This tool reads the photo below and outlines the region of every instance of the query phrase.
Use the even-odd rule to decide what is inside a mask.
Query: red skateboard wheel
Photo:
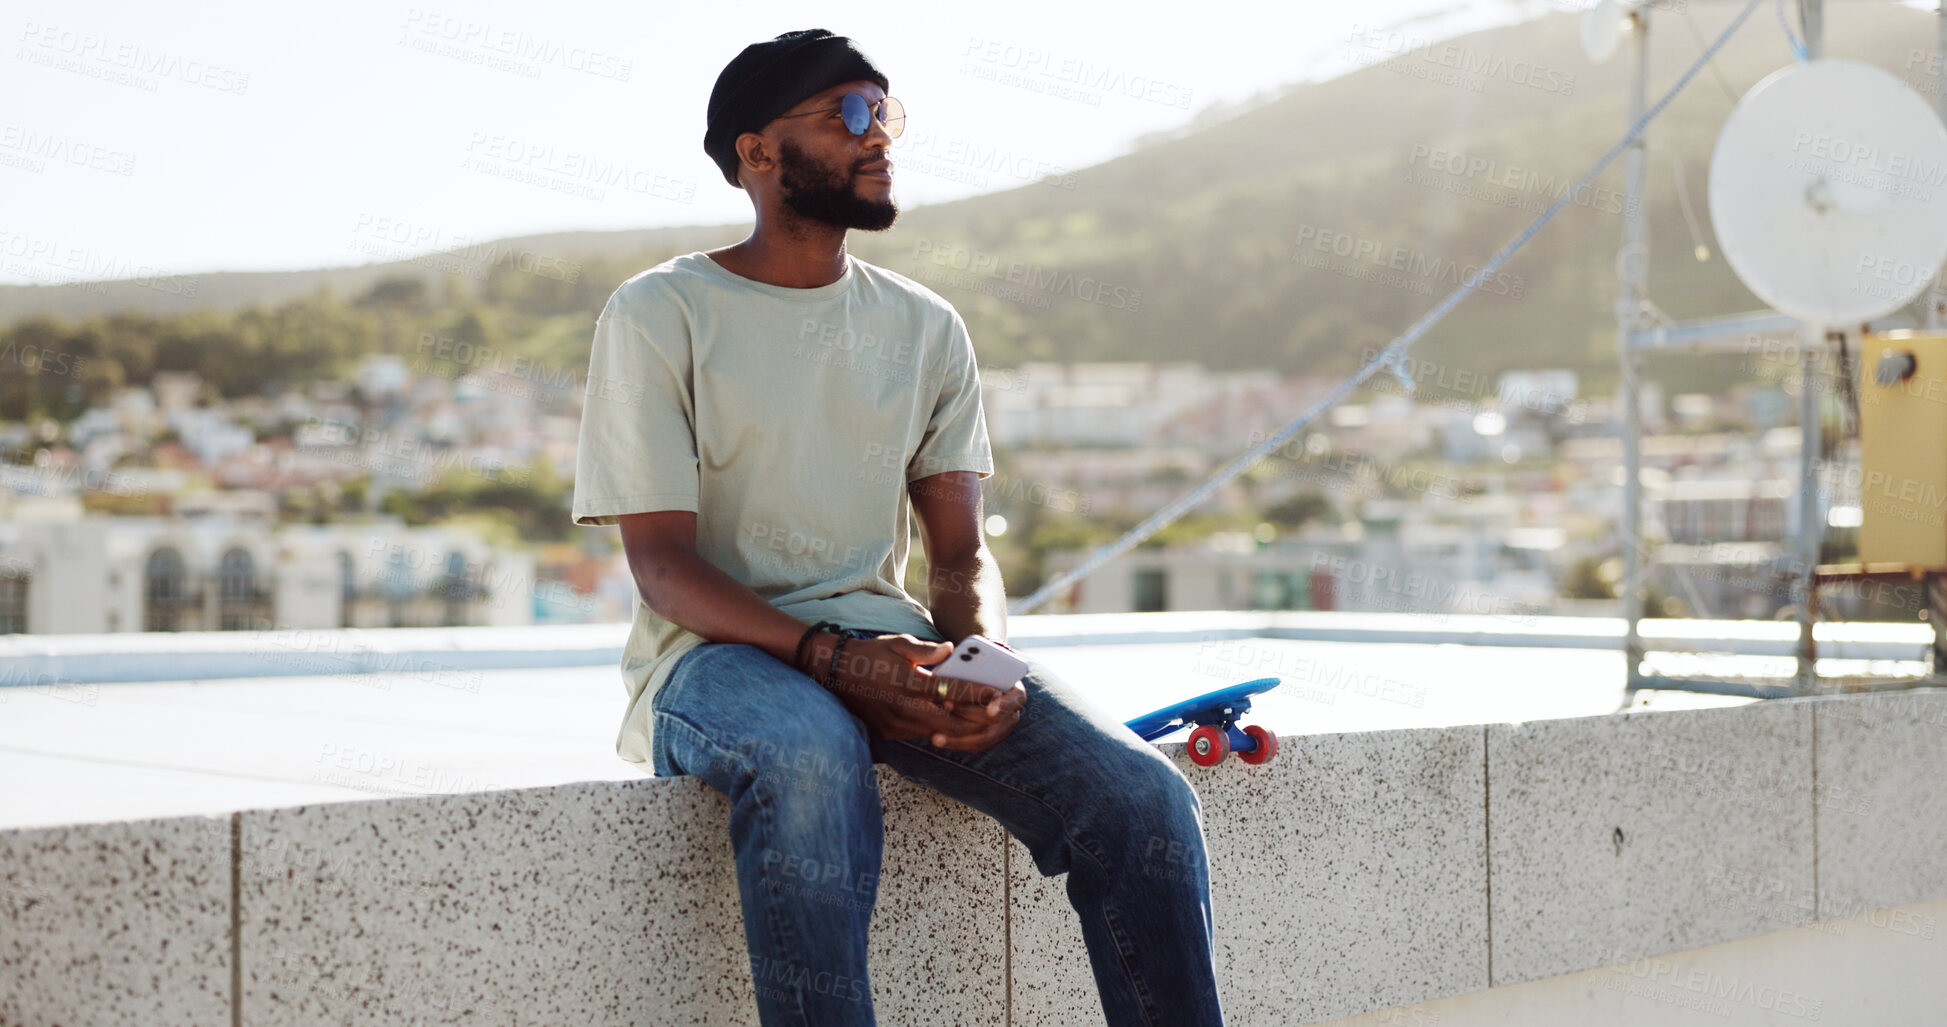
[[[1187,743],[1188,753],[1193,763],[1200,766],[1214,766],[1221,762],[1231,751],[1225,732],[1214,725],[1200,725],[1190,733]]]
[[[1249,725],[1243,728],[1245,734],[1250,737],[1257,743],[1257,747],[1249,752],[1237,752],[1239,759],[1249,764],[1262,764],[1274,757],[1278,750],[1278,739],[1274,732],[1257,725]]]

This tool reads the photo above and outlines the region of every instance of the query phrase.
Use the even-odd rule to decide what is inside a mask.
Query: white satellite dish
[[[1623,24],[1622,10],[1618,0],[1598,0],[1585,15],[1581,24],[1581,43],[1586,55],[1592,62],[1603,63],[1612,58],[1620,44]]]
[[[1711,220],[1726,260],[1750,290],[1777,310],[1814,325],[1846,325],[1880,317],[1899,309],[1930,287],[1947,254],[1947,129],[1921,97],[1889,72],[1854,60],[1822,59],[1776,71],[1752,88],[1729,115],[1714,147],[1708,185]]]

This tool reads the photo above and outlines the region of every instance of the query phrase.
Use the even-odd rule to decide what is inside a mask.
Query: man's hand
[[[1022,682],[1017,681],[1010,689],[1004,692],[989,691],[996,697],[984,705],[977,701],[969,702],[957,702],[949,700],[941,704],[944,710],[955,717],[968,723],[984,727],[1007,718],[1011,711],[1013,721],[1017,722],[1026,700],[1026,689]],[[967,681],[974,688],[985,687]]]
[[[830,691],[879,738],[895,740],[927,737],[935,747],[965,751],[982,751],[1004,738],[1019,721],[1026,693],[1019,683],[1006,693],[975,682],[935,674],[920,664],[941,662],[953,652],[951,644],[921,640],[907,633],[848,641],[844,648]],[[832,642],[813,647],[812,667],[820,677],[829,660]],[[938,681],[950,684],[945,709],[938,701]]]
[[[985,727],[1004,717],[1009,709],[1014,712],[1014,720],[1018,721],[1020,710],[1025,706],[1026,694],[1024,683],[1017,681],[1008,689],[999,693],[997,698],[983,705],[978,702],[962,702],[946,701],[942,705],[946,711],[965,721]],[[990,643],[1011,653],[1011,649],[1003,644],[989,639]]]

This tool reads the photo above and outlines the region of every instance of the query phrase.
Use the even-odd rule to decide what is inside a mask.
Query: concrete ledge
[[[231,818],[181,818],[0,831],[0,980],[0,1024],[226,1024],[231,1022]]]
[[[243,815],[243,868],[240,905],[244,1022],[259,1027],[329,1023],[512,1023],[757,1024],[724,798],[693,778],[298,807]],[[1004,1018],[1004,919],[999,828],[958,804],[879,769],[888,830],[870,948],[878,1013],[890,1024],[998,1023]],[[813,880],[802,883],[816,901],[870,902],[874,883]],[[862,982],[832,981],[836,993],[867,994]]]
[[[1815,793],[1818,830],[1818,918],[1850,920],[1884,908],[1907,905],[1947,894],[1947,692],[1929,691],[1821,700],[1813,705],[1818,738]]]
[[[1485,988],[1487,983],[1482,731],[1474,727],[1287,738],[1273,763],[1253,767],[1231,759],[1212,769],[1192,765],[1179,744],[1164,745],[1203,798],[1225,1018],[1232,1025],[1300,1023]],[[1024,846],[1011,841],[1015,1022],[1026,1023],[1103,1023],[1079,927],[1060,880],[1040,877]],[[1175,866],[1165,859],[1144,872],[1172,873]]]
[[[1808,894],[1813,878],[1811,705],[1785,700],[1731,708],[1631,714],[1488,727],[1487,732],[1489,833],[1494,985],[1515,983],[1770,931],[1813,920],[1811,909],[1772,908],[1772,890]]]
[[[1885,930],[1844,933],[1866,948],[1891,936],[1933,944],[1937,922],[1912,911],[1947,895],[1939,754],[1947,745],[1947,692],[1926,691],[1532,723],[1293,737],[1272,765],[1194,768],[1169,746],[1201,796],[1211,850],[1220,984],[1234,1024],[1295,1024],[1465,996],[1471,1008],[1539,982],[1794,929],[1842,934],[1857,920]],[[724,799],[694,779],[647,780],[265,809],[236,815],[0,831],[0,973],[10,981],[2,1023],[229,1023],[249,1024],[755,1023]],[[875,1000],[885,1024],[1090,1023],[1101,1015],[1061,881],[1043,878],[990,819],[879,768],[888,839],[871,940]],[[1875,1022],[1876,999],[1839,976],[1757,982],[1820,996],[1826,1022]],[[819,891],[819,901],[857,901],[861,889],[845,883]],[[1581,985],[1589,1009],[1628,995]],[[1548,1012],[1559,1022],[1584,1007],[1558,1001]]]

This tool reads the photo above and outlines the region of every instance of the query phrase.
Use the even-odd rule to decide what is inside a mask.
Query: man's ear
[[[739,178],[747,170],[767,170],[775,164],[769,145],[760,134],[752,132],[747,132],[740,135],[733,144],[740,161]]]

